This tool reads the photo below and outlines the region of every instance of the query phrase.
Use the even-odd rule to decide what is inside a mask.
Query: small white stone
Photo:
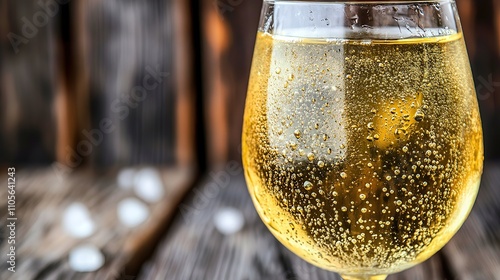
[[[226,235],[230,235],[235,233],[239,231],[243,228],[244,224],[244,217],[242,213],[238,210],[234,208],[223,208],[218,210],[214,216],[214,220],[215,226],[219,232]]]
[[[70,235],[77,238],[85,238],[90,236],[94,233],[95,229],[95,225],[91,218],[87,207],[81,203],[73,203],[68,206],[64,212],[62,221],[64,230]]]
[[[117,211],[119,219],[123,225],[132,228],[138,226],[148,219],[149,215],[149,210],[147,206],[143,203],[137,199],[133,198],[127,198],[119,203],[118,206]]]
[[[159,173],[156,169],[152,168],[144,168],[138,171],[134,177],[134,190],[137,196],[149,203],[154,203],[160,201],[164,196],[165,192],[163,184],[161,177]]]
[[[90,272],[95,271],[99,269],[103,266],[104,262],[104,257],[100,250],[96,247],[92,245],[82,245],[77,247],[70,251],[69,256],[69,264],[72,270],[79,272]]]
[[[119,187],[125,190],[128,190],[133,188],[134,184],[134,178],[136,174],[136,171],[132,168],[127,168],[120,170],[120,171],[117,176],[117,183]]]

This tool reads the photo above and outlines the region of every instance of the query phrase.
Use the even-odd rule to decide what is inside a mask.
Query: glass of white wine
[[[275,1],[265,0],[256,43],[246,105],[243,133],[243,160],[249,191],[260,217],[278,240],[297,255],[316,266],[340,273],[344,279],[385,279],[387,275],[401,271],[426,260],[446,244],[464,222],[475,200],[482,172],[483,150],[481,123],[471,72],[455,2],[451,0],[424,1]]]

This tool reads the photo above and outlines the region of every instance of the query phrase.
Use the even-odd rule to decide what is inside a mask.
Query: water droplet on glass
[[[373,122],[369,122],[368,125],[367,124],[369,130],[374,130],[375,129],[374,124]]]
[[[308,153],[307,156],[308,160],[312,162],[315,158],[315,155],[312,153]]]
[[[319,161],[318,163],[318,167],[323,168],[325,165],[326,164],[322,161]]]
[[[414,118],[417,122],[421,122],[424,118],[425,116],[423,112],[419,110],[417,110],[417,111]]]
[[[300,130],[296,130],[295,129],[294,134],[297,139],[300,139],[301,138],[301,134]]]
[[[347,174],[345,172],[341,172],[343,173],[340,173],[340,175],[343,179],[347,178]]]
[[[305,186],[303,187],[307,190],[311,190],[313,188],[313,184],[311,182],[307,181],[305,181],[303,186]]]
[[[366,195],[364,194],[360,194],[359,197],[361,200],[365,200],[366,199]]]
[[[276,68],[275,72],[276,74],[280,74],[281,72],[281,68],[277,67],[279,68]]]

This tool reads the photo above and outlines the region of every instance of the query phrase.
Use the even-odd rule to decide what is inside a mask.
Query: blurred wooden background
[[[240,157],[240,134],[246,89],[261,1],[239,0],[181,0],[122,1],[74,0],[14,1],[0,0],[0,36],[3,43],[0,49],[0,164],[47,165],[57,161],[71,168],[87,164],[98,166],[145,164],[173,165],[180,164],[197,166],[202,169]],[[500,158],[500,147],[494,143],[500,136],[500,0],[475,1],[471,0],[458,0],[483,118],[487,159]],[[107,133],[101,129],[102,122],[114,130]]]

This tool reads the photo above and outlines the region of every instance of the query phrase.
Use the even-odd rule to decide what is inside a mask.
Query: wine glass
[[[258,213],[273,235],[290,250],[313,265],[340,273],[344,279],[385,279],[387,275],[406,269],[426,260],[446,244],[464,222],[475,200],[482,172],[483,150],[481,123],[471,72],[455,2],[451,0],[426,1],[275,1],[265,0],[263,6],[249,84],[243,131],[243,161],[248,188]]]

